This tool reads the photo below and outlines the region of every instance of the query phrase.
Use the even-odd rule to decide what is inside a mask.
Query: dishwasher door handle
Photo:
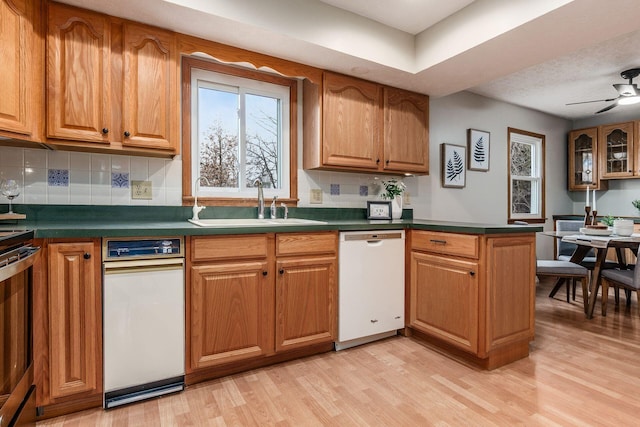
[[[159,271],[181,269],[184,267],[184,259],[180,258],[172,258],[168,259],[135,260],[121,261],[103,262],[104,270],[104,274],[112,274],[128,272]]]

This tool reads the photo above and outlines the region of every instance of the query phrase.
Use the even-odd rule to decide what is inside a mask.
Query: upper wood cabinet
[[[384,87],[384,158],[383,169],[391,171],[400,171],[410,173],[428,174],[429,170],[429,97],[395,88]]]
[[[178,141],[177,52],[176,39],[173,33],[144,25],[126,22],[101,14],[52,2],[48,6],[47,59],[47,143],[72,149],[96,151],[112,150],[132,154],[136,153],[160,156],[170,156],[177,153]]]
[[[123,145],[127,146],[167,150],[174,153],[177,149],[178,137],[178,124],[177,65],[175,57],[177,49],[175,34],[141,25],[124,24],[124,65],[123,130]]]
[[[636,169],[638,164],[637,153],[637,148],[634,139],[634,122],[627,122],[600,126],[599,138],[600,144],[599,154],[601,173],[600,177],[604,179],[611,178],[621,178],[632,177],[640,174]]]
[[[568,184],[569,190],[585,190],[588,185],[592,189],[602,189],[606,187],[606,183],[602,184],[599,175],[598,146],[598,127],[570,131],[568,139]]]
[[[110,26],[107,16],[55,3],[49,3],[48,13],[47,60],[47,137],[83,141],[108,145],[112,139],[109,133],[111,125],[110,110],[111,106],[110,91]]]
[[[368,81],[324,71],[322,86],[304,80],[304,169],[316,169],[403,174],[407,173],[428,174],[428,118],[429,112],[427,96],[384,86]]]
[[[41,15],[40,2],[32,0],[0,0],[0,72],[0,79],[2,83],[0,87],[0,136],[38,141],[42,138],[43,92],[44,87],[43,80],[43,44],[40,37]]]

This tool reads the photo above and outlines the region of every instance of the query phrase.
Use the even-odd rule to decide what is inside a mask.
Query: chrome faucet
[[[276,207],[277,196],[274,196],[272,203],[270,207],[270,215],[271,219],[276,219],[277,215],[277,205]]]
[[[264,219],[264,201],[263,186],[262,182],[258,179],[253,183],[258,186],[258,219]]]
[[[208,186],[210,186],[210,182],[208,180],[205,176],[198,176],[200,177],[196,178],[195,184],[194,195],[194,205],[192,209],[193,217],[192,215],[192,220],[194,221],[198,221],[199,219],[199,213],[207,207],[205,206],[198,206],[197,196],[199,186],[201,180],[204,180]]]

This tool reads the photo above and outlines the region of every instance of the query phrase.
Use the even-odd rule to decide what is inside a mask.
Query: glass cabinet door
[[[569,134],[568,167],[569,174],[568,179],[568,184],[569,190],[584,190],[588,186],[592,189],[601,189],[599,180],[597,155],[598,151],[598,131],[596,127],[571,131]]]
[[[602,178],[624,177],[633,175],[633,122],[601,126],[601,137],[602,143],[600,156],[601,155]]]

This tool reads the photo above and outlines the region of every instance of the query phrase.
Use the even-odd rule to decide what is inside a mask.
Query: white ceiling
[[[640,66],[640,0],[381,0],[137,0],[61,0],[67,3],[205,38],[227,44],[424,93],[436,98],[464,90],[574,120],[593,118],[593,113],[609,104],[603,102],[566,106],[566,103],[617,97],[613,83],[627,83],[620,76],[621,71]],[[598,116],[613,123],[621,115],[635,114],[640,118],[640,104],[629,106],[619,106]]]

